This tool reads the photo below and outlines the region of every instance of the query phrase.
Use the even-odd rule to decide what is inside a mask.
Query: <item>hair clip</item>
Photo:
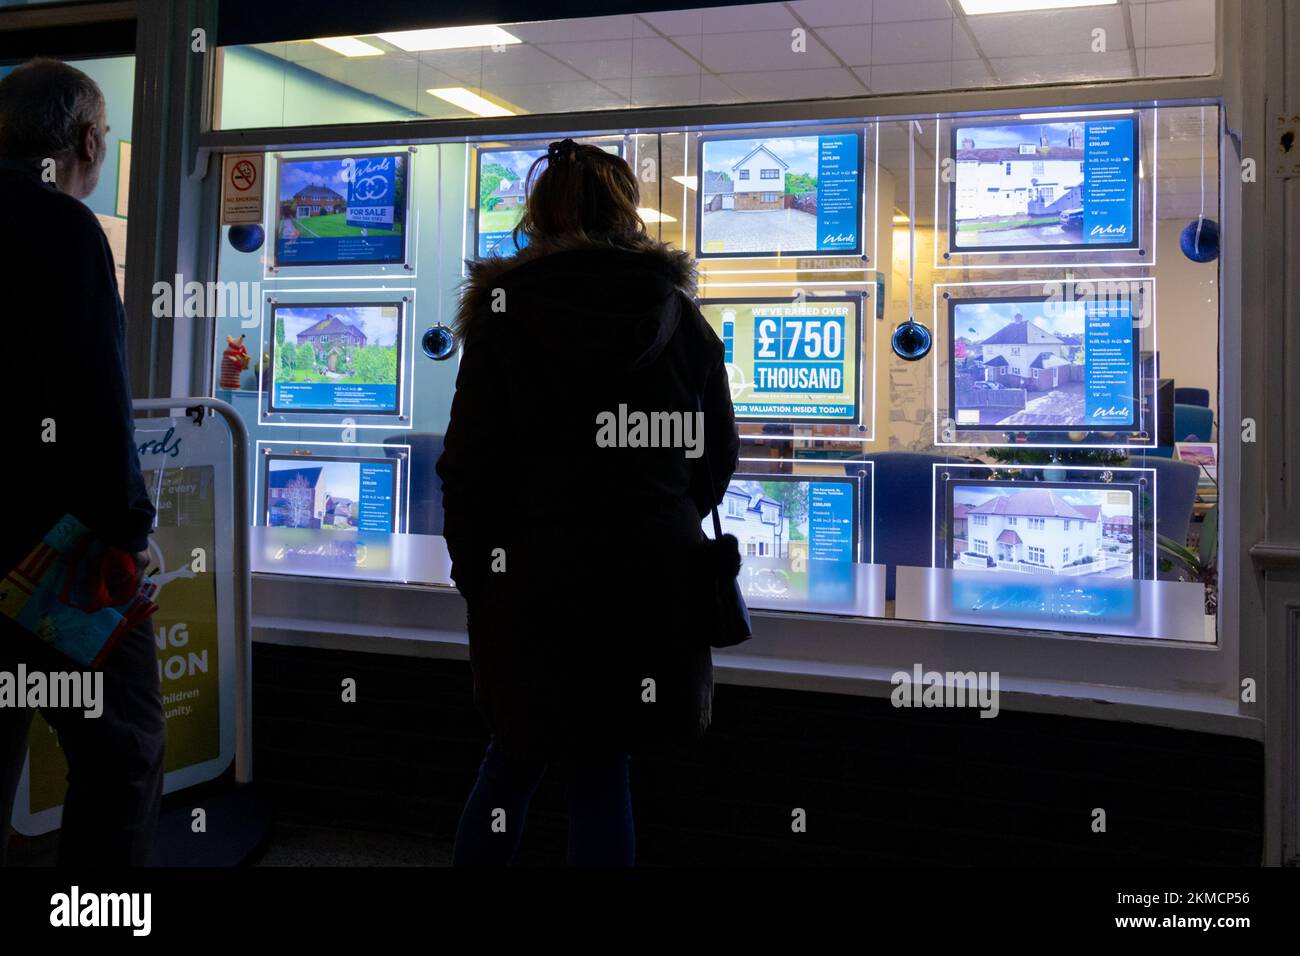
[[[564,159],[570,161],[575,158],[577,147],[576,142],[569,137],[563,140],[551,143],[548,148],[548,159],[552,161],[559,159]]]

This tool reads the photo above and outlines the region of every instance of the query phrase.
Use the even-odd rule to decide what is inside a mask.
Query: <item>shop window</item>
[[[1208,106],[1114,109],[1095,116],[1048,106],[1035,112],[899,119],[834,119],[814,126],[692,127],[659,133],[606,130],[586,139],[663,174],[642,185],[642,214],[651,232],[697,260],[699,308],[722,339],[743,443],[741,467],[724,510],[750,561],[743,580],[755,609],[1209,643],[1216,640],[1214,557],[1187,562],[1217,514],[1218,269],[1185,254],[1185,229],[1201,215],[1218,219],[1218,110]],[[454,389],[457,358],[433,360],[420,347],[425,331],[451,322],[464,257],[512,253],[527,167],[562,130],[541,138],[285,152],[265,157],[265,248],[239,253],[223,234],[218,279],[259,283],[256,315],[219,320],[213,360],[217,394],[242,411],[260,451],[251,480],[259,572],[384,580],[446,588],[432,561],[442,526],[440,491],[434,471]],[[911,315],[933,331],[933,350],[917,363],[894,356],[889,334]],[[771,154],[782,162],[785,191],[741,192],[746,158]],[[244,371],[223,352],[242,336],[253,361]],[[1173,391],[1203,389],[1209,405],[1186,406]],[[361,168],[366,201],[342,171]],[[1038,165],[1056,188],[1029,187]],[[993,613],[1016,593],[1019,610]]]

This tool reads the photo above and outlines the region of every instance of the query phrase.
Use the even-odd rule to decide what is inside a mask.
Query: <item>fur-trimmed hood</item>
[[[562,340],[565,348],[614,365],[636,366],[653,359],[669,341],[681,317],[683,299],[694,295],[696,269],[686,254],[648,237],[634,236],[618,242],[575,240],[530,244],[515,255],[470,261],[455,324],[456,337],[468,343],[482,335],[503,336],[550,351]]]

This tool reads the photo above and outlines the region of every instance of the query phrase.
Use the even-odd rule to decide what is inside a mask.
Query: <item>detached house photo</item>
[[[953,355],[954,418],[959,426],[1043,426],[1060,427],[1081,426],[1087,423],[1084,304],[1080,302],[955,302],[952,307],[954,344]]]
[[[1131,490],[1086,489],[1042,489],[1013,485],[960,485],[953,489],[952,557],[953,567],[1035,574],[1072,575],[1100,575],[1123,578],[1132,577],[1133,562]],[[959,508],[963,520],[956,520]]]
[[[703,143],[702,162],[698,180],[700,192],[700,239],[702,250],[718,252],[758,252],[776,249],[817,249],[818,171],[817,137],[764,139],[714,140]]]

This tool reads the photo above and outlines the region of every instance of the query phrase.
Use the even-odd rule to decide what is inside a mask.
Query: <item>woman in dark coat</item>
[[[713,690],[709,639],[689,604],[703,577],[697,562],[704,515],[721,499],[736,465],[739,446],[720,344],[693,303],[694,267],[688,256],[646,236],[638,211],[638,182],[621,157],[565,139],[530,169],[527,210],[516,232],[517,255],[471,262],[455,328],[463,351],[443,454],[438,463],[453,579],[466,600],[476,703],[493,735],[461,820],[455,850],[456,863],[508,863],[519,844],[529,799],[548,763],[563,763],[569,778],[569,859],[575,864],[631,865],[635,851],[628,785],[628,754],[636,749],[698,738],[710,725]],[[706,443],[713,481],[707,478],[700,440]],[[660,427],[636,429],[641,412]]]

